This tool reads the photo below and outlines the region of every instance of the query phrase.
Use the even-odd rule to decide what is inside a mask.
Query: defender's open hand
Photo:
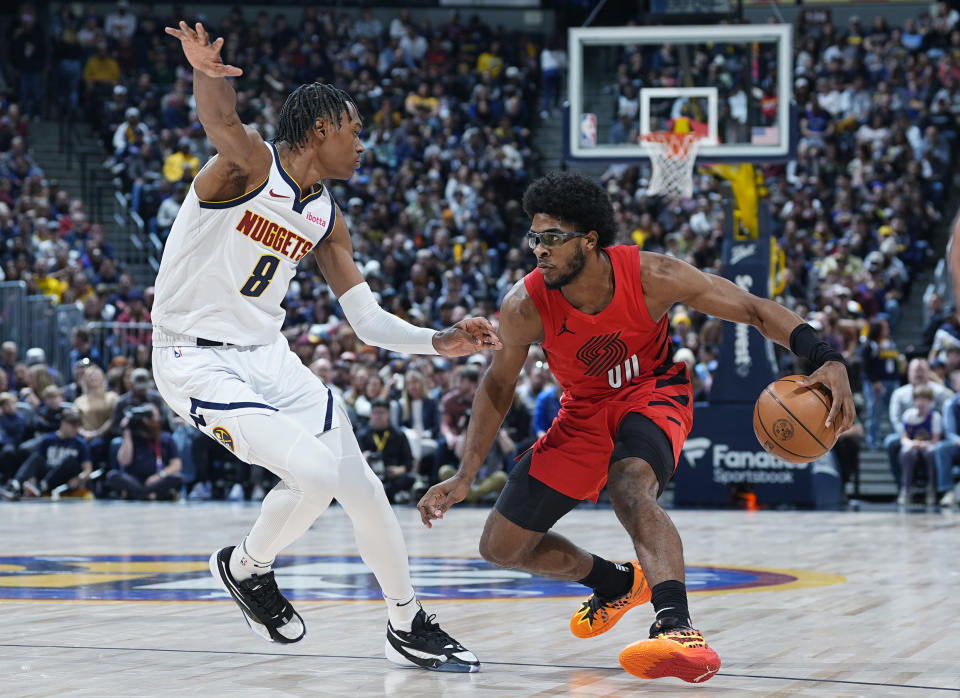
[[[221,37],[210,43],[209,36],[201,23],[197,23],[195,30],[190,29],[186,22],[180,20],[179,29],[170,27],[165,28],[166,33],[179,39],[186,57],[193,68],[212,78],[241,76],[243,72],[240,68],[224,64],[220,57],[220,51],[225,40]]]
[[[488,320],[481,317],[469,317],[442,331],[436,333],[433,339],[434,348],[442,355],[448,357],[458,357],[471,354],[485,348],[497,350],[502,348],[499,338]]]

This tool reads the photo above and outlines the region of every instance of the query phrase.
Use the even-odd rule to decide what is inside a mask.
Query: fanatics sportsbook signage
[[[798,464],[787,463],[766,452],[756,439],[752,427],[753,404],[738,404],[720,405],[703,403],[695,405],[693,430],[685,444],[675,477],[674,502],[682,506],[726,506],[736,503],[738,494],[746,492],[755,494],[758,506],[773,507],[782,505],[817,508],[834,508],[841,503],[841,480],[831,454],[810,463]]]

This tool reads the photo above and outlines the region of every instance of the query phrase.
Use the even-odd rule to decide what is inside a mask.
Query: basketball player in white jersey
[[[422,610],[412,587],[404,541],[381,484],[364,461],[346,414],[336,405],[329,389],[300,362],[280,332],[285,313],[281,304],[299,261],[310,251],[360,340],[402,353],[463,356],[485,346],[500,348],[498,338],[485,318],[469,318],[441,332],[412,326],[380,308],[355,265],[349,231],[323,179],[349,179],[359,166],[364,147],[359,137],[362,122],[349,95],[329,85],[306,84],[293,91],[281,109],[275,143],[268,143],[237,118],[235,92],[225,78],[243,72],[220,61],[221,38],[211,43],[200,23],[194,31],[183,22],[166,32],[178,38],[193,69],[198,116],[217,152],[196,176],[169,235],[156,283],[153,367],[162,396],[177,413],[247,461],[265,466],[282,479],[264,500],[259,518],[241,544],[221,549],[211,556],[211,572],[238,603],[250,628],[270,641],[296,643],[306,634],[303,620],[278,589],[271,567],[276,555],[304,534],[335,497],[351,518],[360,554],[377,578],[388,606],[386,657],[395,663],[445,671],[471,672],[480,669],[476,657],[446,633]]]

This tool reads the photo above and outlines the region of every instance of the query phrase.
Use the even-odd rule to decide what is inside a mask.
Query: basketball
[[[778,379],[766,387],[757,400],[754,411],[754,430],[757,438],[766,451],[785,461],[797,464],[810,462],[822,456],[830,450],[836,441],[836,423],[827,428],[824,424],[832,405],[832,398],[829,392],[820,386],[805,388],[799,384],[806,377],[799,375],[792,375]]]

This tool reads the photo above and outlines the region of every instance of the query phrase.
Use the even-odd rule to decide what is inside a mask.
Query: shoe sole
[[[585,632],[579,629],[582,626],[586,628],[588,624],[579,622],[580,609],[573,615],[570,622],[570,630],[573,635],[581,639],[588,639],[604,633],[611,629],[627,611],[651,601],[652,591],[644,576],[642,587],[637,593],[637,598],[631,603],[621,609],[610,610],[610,620],[600,625],[594,624],[593,629]],[[643,574],[640,566],[634,566],[635,573]]]
[[[224,590],[234,601],[240,609],[242,616],[251,632],[268,641],[280,644],[290,644],[301,641],[307,632],[301,617],[304,630],[303,634],[297,639],[277,639],[270,634],[269,628],[250,616],[244,606],[243,602],[231,588],[220,569],[219,556],[226,548],[214,551],[209,560],[209,566],[212,575]]]
[[[675,677],[690,683],[700,683],[706,681],[716,674],[721,667],[721,660],[714,650],[708,647],[687,649],[670,640],[658,639],[639,641],[627,647],[619,655],[620,664],[629,673],[642,679],[654,679],[668,677]]]
[[[452,663],[441,663],[434,666],[424,665],[418,664],[402,654],[387,639],[385,643],[384,653],[387,660],[394,664],[404,668],[443,672],[450,673],[475,673],[480,671],[480,665],[471,665]],[[424,659],[425,662],[429,660]]]

